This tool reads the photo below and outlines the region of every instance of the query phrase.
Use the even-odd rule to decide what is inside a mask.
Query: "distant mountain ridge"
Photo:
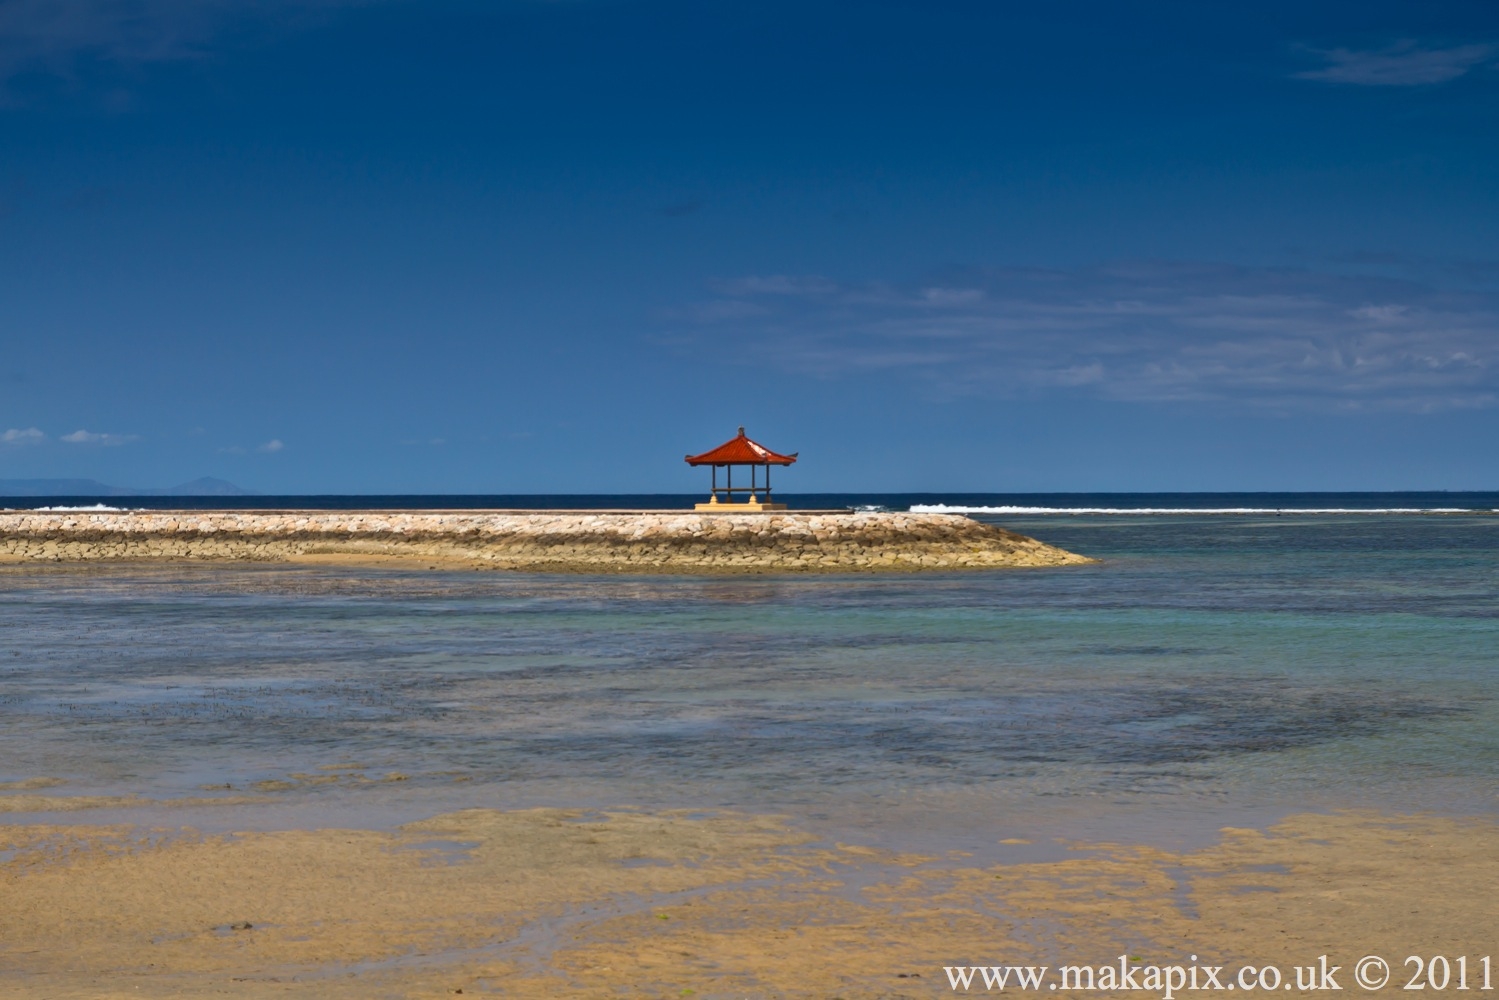
[[[113,486],[90,479],[0,479],[0,496],[17,497],[54,497],[59,496],[80,497],[173,496],[253,496],[257,494],[227,481],[210,477],[203,477],[168,488],[134,488]]]

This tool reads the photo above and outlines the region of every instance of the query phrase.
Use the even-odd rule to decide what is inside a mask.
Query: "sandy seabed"
[[[1222,965],[1225,983],[1240,965],[1312,966],[1325,954],[1343,991],[1363,996],[1350,971],[1365,954],[1382,955],[1393,966],[1392,992],[1408,979],[1406,955],[1466,957],[1471,986],[1480,957],[1495,952],[1494,884],[1499,884],[1499,827],[1486,820],[1350,812],[1294,815],[1265,830],[1225,828],[1211,846],[1179,852],[1135,844],[1071,844],[1065,860],[990,865],[963,853],[917,855],[815,839],[787,817],[733,813],[472,809],[443,814],[389,831],[323,829],[204,834],[191,827],[192,805],[160,811],[170,825],[78,825],[76,811],[51,824],[0,825],[0,995],[21,997],[602,997],[929,997],[953,993],[943,966],[1102,964]],[[0,790],[0,808],[33,815],[65,808],[69,800],[42,778]],[[107,799],[74,801],[74,807],[119,805]]]

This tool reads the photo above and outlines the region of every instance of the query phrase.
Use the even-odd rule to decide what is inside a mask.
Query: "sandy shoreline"
[[[329,511],[261,512],[222,511],[41,512],[0,512],[0,563],[149,560],[300,562],[340,565],[396,565],[559,572],[669,572],[718,573],[896,571],[1076,565],[1092,560],[962,515],[893,512],[738,514],[668,513]]]
[[[1492,948],[1488,887],[1499,873],[1499,826],[1487,821],[1355,813],[1296,815],[1267,830],[1224,829],[1217,843],[1184,853],[1130,844],[1081,844],[1066,861],[1007,865],[977,864],[966,854],[915,855],[816,840],[784,817],[725,812],[467,809],[385,831],[325,829],[203,835],[186,826],[0,825],[0,996],[430,997],[481,996],[918,997],[950,993],[944,965],[1114,963],[1122,952],[1147,964],[1278,965],[1288,971],[1328,955],[1345,990],[1358,991],[1350,969],[1363,954],[1383,954],[1396,969],[1407,954],[1469,956],[1470,966]]]

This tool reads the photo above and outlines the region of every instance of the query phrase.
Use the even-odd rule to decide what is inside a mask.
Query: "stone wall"
[[[894,512],[753,514],[530,512],[338,511],[231,512],[227,511],[55,512],[0,512],[0,560],[7,562],[98,560],[220,560],[354,563],[394,561],[538,571],[725,572],[850,571],[1055,566],[1091,562],[1085,558],[961,515]]]

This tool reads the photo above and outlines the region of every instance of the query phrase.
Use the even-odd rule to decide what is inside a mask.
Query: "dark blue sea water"
[[[1499,519],[1490,514],[980,515],[1103,561],[1096,566],[955,574],[754,578],[536,576],[483,572],[356,571],[306,567],[6,568],[0,571],[0,782],[53,776],[66,782],[47,794],[236,795],[261,783],[276,807],[253,820],[395,822],[453,807],[552,804],[731,807],[785,812],[815,826],[906,842],[967,845],[984,838],[1106,831],[1123,822],[1162,833],[1203,829],[1294,809],[1352,806],[1487,814],[1499,804]],[[249,812],[193,810],[195,825],[250,823]],[[1141,506],[1182,508],[1181,495]],[[1387,507],[1458,505],[1378,501]],[[68,813],[70,821],[120,813]]]
[[[1499,510],[1499,492],[1406,491],[1402,492],[1114,493],[776,493],[775,499],[801,509],[872,507],[898,510],[934,505],[956,508],[1041,509],[1062,513],[1103,510],[1363,510],[1458,510],[1488,512]],[[461,495],[417,494],[413,495],[330,495],[215,497],[138,497],[94,496],[4,497],[0,506],[17,509],[51,506],[110,506],[144,509],[593,509],[688,509],[705,498],[703,494],[531,494]]]

